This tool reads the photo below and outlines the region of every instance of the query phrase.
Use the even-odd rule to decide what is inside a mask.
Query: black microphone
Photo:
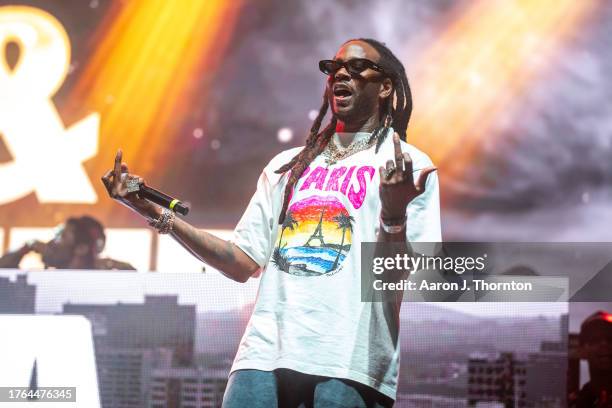
[[[138,195],[146,199],[163,207],[171,210],[185,216],[189,213],[189,208],[183,203],[179,200],[169,196],[159,191],[145,185],[141,184],[138,191]]]

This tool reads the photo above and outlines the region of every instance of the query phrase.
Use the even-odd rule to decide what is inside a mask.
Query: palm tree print
[[[291,263],[281,252],[279,247],[276,247],[273,252],[272,258],[271,260],[274,265],[280,270],[288,273],[291,266]]]
[[[353,232],[352,225],[354,221],[355,221],[353,217],[345,213],[341,213],[332,219],[338,224],[338,229],[342,228],[342,235],[341,242],[338,248],[337,255],[333,264],[329,271],[335,270],[338,265],[339,259],[342,253],[345,239],[346,232],[348,229],[351,233]]]
[[[291,212],[288,212],[284,221],[282,225],[281,234],[278,243],[278,247],[280,250],[283,236],[285,229],[288,228],[291,230],[294,230],[295,226],[298,224]]]

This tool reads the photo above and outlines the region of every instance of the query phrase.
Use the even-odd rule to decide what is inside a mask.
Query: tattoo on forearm
[[[174,238],[199,259],[216,267],[227,267],[236,262],[236,258],[234,250],[233,244],[223,240],[202,230],[186,225],[175,229],[173,233]]]
[[[225,260],[227,262],[235,262],[235,255],[233,246],[230,242],[224,241],[222,251],[219,251],[219,256]]]

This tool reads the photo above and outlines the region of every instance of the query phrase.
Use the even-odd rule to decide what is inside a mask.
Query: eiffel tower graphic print
[[[314,240],[319,240],[322,247],[326,246],[324,240],[322,229],[323,218],[325,213],[326,207],[323,207],[319,221],[319,222],[315,230],[308,240],[305,245],[307,247],[311,247],[310,242]]]

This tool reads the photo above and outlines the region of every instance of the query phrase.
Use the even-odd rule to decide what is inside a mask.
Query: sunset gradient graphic
[[[313,196],[290,205],[285,222],[280,228],[279,237],[276,243],[273,261],[280,269],[291,274],[303,276],[313,276],[325,274],[336,271],[350,249],[352,234],[352,227],[353,219],[339,200],[333,196]]]

